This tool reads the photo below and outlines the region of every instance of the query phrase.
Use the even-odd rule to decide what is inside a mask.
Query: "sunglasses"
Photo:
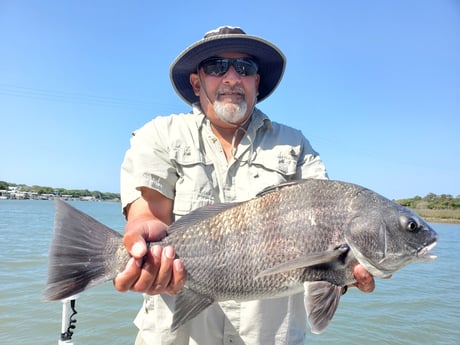
[[[236,72],[242,76],[250,76],[255,75],[258,71],[258,67],[257,63],[253,60],[249,58],[227,58],[213,57],[203,61],[199,64],[198,69],[203,68],[204,74],[212,76],[223,76],[229,70],[230,66],[233,66]]]

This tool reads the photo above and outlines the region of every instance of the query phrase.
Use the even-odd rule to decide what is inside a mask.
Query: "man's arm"
[[[174,294],[183,288],[186,278],[183,262],[179,259],[175,259],[175,253],[172,247],[163,248],[157,245],[147,249],[147,242],[161,240],[166,234],[166,228],[172,221],[172,213],[173,201],[155,190],[147,188],[142,188],[142,196],[127,207],[126,213],[127,219],[123,241],[126,248],[132,257],[129,261],[124,271],[119,274],[114,280],[114,286],[118,291],[123,292],[130,290],[150,294],[158,294],[163,293]]]

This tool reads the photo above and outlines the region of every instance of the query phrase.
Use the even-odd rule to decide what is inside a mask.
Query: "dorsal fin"
[[[176,231],[179,231],[184,228],[188,228],[207,218],[210,218],[220,213],[237,206],[243,202],[234,202],[232,203],[219,203],[206,206],[197,209],[183,216],[171,225],[167,230],[168,234],[170,234]]]
[[[295,185],[303,182],[301,181],[303,180],[296,180],[298,181],[293,181],[282,183],[278,185],[276,185],[270,186],[264,189],[256,195],[256,197],[260,197],[271,193],[277,191],[286,187]]]

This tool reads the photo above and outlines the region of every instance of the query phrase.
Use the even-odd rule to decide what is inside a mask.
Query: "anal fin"
[[[180,326],[184,324],[188,321],[192,319],[212,304],[214,301],[212,298],[199,294],[187,288],[184,288],[177,294],[174,311],[173,320],[171,327],[171,331],[177,330]]]

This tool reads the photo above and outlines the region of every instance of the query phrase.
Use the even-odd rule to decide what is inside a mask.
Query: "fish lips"
[[[428,224],[424,223],[421,227],[425,235],[425,239],[424,244],[417,248],[416,253],[416,261],[420,262],[424,262],[436,260],[437,256],[433,255],[429,252],[437,245],[438,235],[436,231],[431,228]]]
[[[417,253],[417,255],[418,261],[425,262],[433,261],[433,260],[437,259],[437,255],[433,255],[429,252],[437,245],[437,240],[433,240],[435,241],[426,246],[421,248]]]

